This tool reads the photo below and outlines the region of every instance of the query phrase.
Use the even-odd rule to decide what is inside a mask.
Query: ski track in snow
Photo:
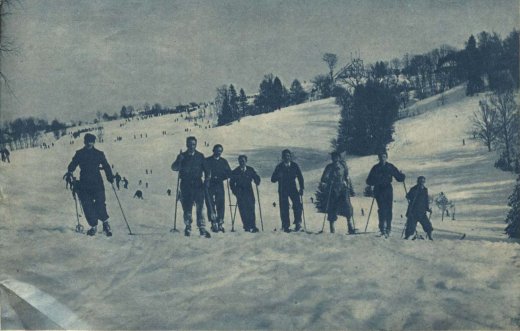
[[[503,236],[507,199],[514,185],[514,176],[493,168],[495,155],[469,137],[470,115],[478,106],[479,96],[454,101],[418,116],[397,121],[394,141],[389,148],[389,160],[407,174],[407,189],[414,185],[417,176],[425,174],[430,194],[444,193],[457,204],[456,222],[447,217],[442,223],[437,207],[433,207],[434,242],[400,240],[406,208],[403,185],[394,182],[394,232],[389,239],[377,238],[377,211],[374,203],[367,234],[346,237],[346,222],[341,217],[335,234],[321,234],[286,234],[279,231],[277,187],[270,183],[270,176],[283,148],[291,148],[306,180],[305,213],[308,230],[319,232],[324,215],[316,213],[310,201],[325,165],[329,162],[330,139],[335,138],[340,109],[331,98],[290,107],[273,113],[244,118],[239,123],[206,130],[194,127],[173,115],[131,122],[119,128],[120,121],[105,123],[105,142],[96,144],[121,175],[130,179],[129,190],[121,189],[118,194],[135,237],[129,236],[111,187],[106,183],[107,204],[114,236],[108,239],[101,234],[91,238],[75,233],[75,206],[70,193],[64,189],[63,174],[76,149],[82,148],[81,139],[71,146],[67,137],[60,139],[51,150],[32,149],[12,152],[12,164],[0,164],[0,213],[0,280],[13,278],[36,286],[67,306],[91,326],[98,329],[428,329],[520,329],[519,244]],[[239,215],[232,234],[228,206],[225,219],[227,234],[214,234],[210,241],[195,235],[187,239],[183,235],[182,212],[179,205],[177,224],[182,233],[172,234],[174,197],[165,195],[168,188],[175,192],[176,176],[169,168],[188,135],[197,135],[200,150],[207,156],[216,142],[224,145],[224,155],[234,169],[237,156],[244,153],[263,179],[260,187],[265,233],[251,234],[242,232]],[[372,199],[362,196],[366,176],[377,157],[349,157],[347,161],[357,195],[353,199],[356,227],[363,232]],[[143,190],[144,200],[131,199],[136,189]],[[133,135],[147,132],[148,138],[133,139]],[[458,240],[462,232],[467,234],[466,240]],[[113,142],[116,136],[123,136],[123,141]],[[145,175],[145,169],[153,169],[153,174]]]

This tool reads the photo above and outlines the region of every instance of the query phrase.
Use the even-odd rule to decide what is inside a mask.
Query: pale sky
[[[233,84],[248,94],[256,93],[264,75],[270,73],[278,76],[288,88],[294,78],[307,82],[318,74],[327,73],[328,69],[321,59],[323,52],[337,53],[340,67],[348,62],[351,53],[359,51],[366,63],[425,52],[446,43],[461,49],[469,36],[483,31],[496,32],[503,38],[519,24],[519,5],[517,0],[404,1],[378,0],[192,0],[188,1],[104,0],[20,0],[4,27],[4,32],[15,41],[19,51],[16,56],[10,55],[2,57],[2,70],[8,77],[16,97],[9,95],[3,87],[1,91],[0,120],[24,116],[37,116],[51,120],[55,117],[63,121],[93,119],[97,111],[114,114],[124,105],[142,106],[145,102],[173,106],[183,103],[214,100],[217,86]]]

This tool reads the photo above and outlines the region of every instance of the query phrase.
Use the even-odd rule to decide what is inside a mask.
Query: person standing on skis
[[[72,177],[75,170],[79,165],[80,171],[79,189],[77,183],[74,188],[77,192],[84,211],[85,216],[91,228],[87,231],[87,235],[94,236],[97,231],[98,220],[101,220],[103,224],[103,231],[107,236],[111,236],[112,234],[108,221],[109,217],[106,208],[105,199],[105,191],[100,171],[100,166],[104,171],[108,182],[112,184],[114,180],[114,177],[109,164],[103,152],[94,147],[96,136],[90,133],[86,133],[84,137],[84,147],[76,152],[72,160],[68,166],[68,175]]]
[[[221,157],[223,150],[223,145],[218,144],[213,147],[213,155],[207,158],[206,159],[206,164],[209,175],[208,180],[210,181],[207,185],[208,195],[206,205],[208,213],[208,217],[212,223],[211,230],[214,232],[225,232],[223,225],[224,224],[225,202],[225,191],[223,182],[230,177],[231,169],[227,160]]]
[[[260,185],[260,178],[253,167],[247,166],[247,155],[240,155],[238,158],[239,166],[232,171],[230,179],[230,186],[233,193],[236,197],[239,211],[243,223],[243,227],[246,232],[256,233],[260,230],[256,227],[255,206],[255,198],[252,185],[253,181],[256,185]]]
[[[304,179],[298,164],[292,161],[292,154],[289,149],[282,150],[282,162],[277,165],[272,175],[271,180],[272,183],[278,183],[279,202],[279,206],[282,225],[282,230],[287,233],[291,232],[290,226],[289,209],[289,199],[291,200],[293,208],[294,216],[295,232],[301,231],[302,216],[303,206],[301,201],[301,197],[304,192]],[[299,190],[297,189],[296,182],[298,178]]]
[[[322,175],[320,183],[320,191],[327,194],[327,201],[322,201],[322,204],[329,207],[325,211],[327,214],[327,219],[330,223],[330,232],[334,234],[335,230],[334,224],[339,215],[347,217],[348,234],[354,234],[355,230],[352,223],[353,209],[351,204],[350,197],[354,195],[354,193],[350,179],[348,175],[348,169],[338,152],[332,152],[331,155],[332,163],[327,165]]]
[[[406,176],[401,172],[391,163],[387,162],[388,156],[387,151],[378,154],[379,163],[373,166],[369,173],[366,184],[373,187],[373,194],[378,206],[379,228],[382,236],[388,237],[391,232],[393,198],[392,177],[396,179],[399,182],[404,182]]]
[[[211,237],[210,233],[205,228],[205,219],[203,213],[206,186],[201,177],[207,181],[209,173],[208,173],[205,160],[203,153],[196,150],[197,144],[197,139],[193,136],[186,138],[186,144],[187,150],[179,154],[170,168],[174,171],[179,171],[180,183],[180,189],[181,193],[180,198],[182,206],[185,226],[185,236],[191,236],[192,213],[194,203],[196,207],[196,214],[197,226],[201,235],[207,238]]]
[[[429,240],[433,240],[432,235],[433,228],[431,223],[425,212],[432,212],[432,211],[429,205],[429,199],[428,190],[425,186],[426,180],[424,176],[419,176],[417,179],[417,184],[411,188],[406,197],[409,203],[406,215],[407,218],[405,234],[405,239],[408,239],[416,233],[417,222],[419,222],[426,233]]]

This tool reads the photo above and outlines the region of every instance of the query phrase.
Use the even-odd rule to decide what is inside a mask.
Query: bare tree
[[[329,69],[330,78],[333,83],[334,79],[333,73],[337,63],[337,55],[332,53],[325,53],[322,58],[323,61],[326,62],[327,65]]]
[[[496,138],[496,123],[497,113],[494,109],[490,107],[487,100],[480,100],[479,103],[479,110],[474,112],[472,120],[473,128],[477,138],[486,145],[489,151],[491,151],[491,147],[494,142]]]
[[[490,99],[491,104],[496,108],[497,116],[496,120],[497,140],[499,147],[503,152],[507,163],[511,166],[512,158],[518,147],[514,143],[518,137],[519,132],[517,127],[519,114],[519,110],[514,98],[512,91],[507,91],[500,93],[494,93]]]

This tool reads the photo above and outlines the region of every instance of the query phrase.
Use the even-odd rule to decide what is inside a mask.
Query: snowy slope
[[[374,206],[366,235],[346,236],[346,222],[340,221],[336,235],[285,234],[273,229],[281,227],[277,210],[272,204],[277,201],[276,186],[268,181],[283,148],[291,148],[306,178],[305,212],[307,228],[315,233],[321,229],[323,215],[316,213],[310,201],[324,166],[329,162],[330,140],[336,135],[339,107],[330,99],[294,106],[269,114],[246,118],[232,125],[205,130],[183,121],[175,121],[177,115],[130,122],[121,128],[118,122],[105,123],[105,143],[97,144],[122,176],[129,178],[131,189],[117,192],[135,236],[129,236],[112,189],[106,186],[107,201],[114,237],[98,236],[91,238],[74,233],[75,205],[61,178],[75,150],[81,147],[81,140],[70,146],[68,139],[60,139],[51,150],[25,150],[12,153],[12,164],[0,164],[1,189],[0,212],[0,280],[15,279],[35,286],[65,305],[90,326],[97,329],[494,329],[520,329],[520,306],[518,276],[520,261],[519,245],[501,235],[507,200],[515,178],[492,167],[494,156],[469,137],[470,115],[478,104],[478,96],[461,100],[418,116],[397,121],[395,139],[389,150],[389,160],[407,174],[407,184],[410,189],[418,175],[424,175],[431,194],[444,193],[457,204],[456,221],[446,220],[441,223],[438,209],[433,216],[435,242],[400,240],[405,208],[403,185],[394,182],[394,235],[387,240],[375,237],[377,212]],[[171,233],[174,198],[166,195],[167,188],[175,190],[176,176],[169,168],[188,135],[197,135],[200,150],[208,156],[214,143],[224,144],[224,155],[235,168],[237,155],[245,153],[262,178],[260,191],[265,232],[257,234],[230,231],[229,209],[225,209],[227,233],[215,235],[211,240]],[[357,228],[364,229],[371,200],[361,196],[369,169],[377,161],[375,156],[347,159],[358,197],[353,198]],[[132,195],[138,188],[144,191],[144,200],[133,200]],[[180,205],[177,226],[183,229]],[[468,233],[464,241],[457,240],[461,232]],[[113,142],[116,136],[123,136],[123,141]],[[236,229],[240,230],[240,219],[237,215]],[[145,175],[145,169],[153,169],[153,174]]]

